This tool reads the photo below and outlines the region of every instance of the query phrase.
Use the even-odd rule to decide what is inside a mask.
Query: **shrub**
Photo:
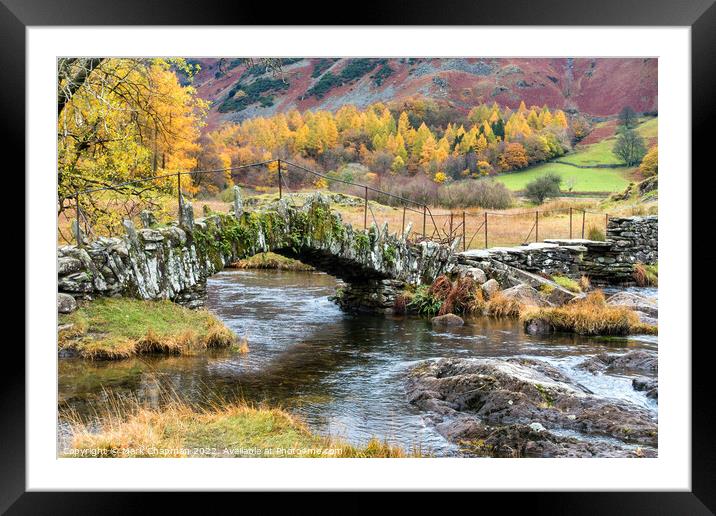
[[[230,203],[234,201],[234,196],[233,187],[230,187],[225,189],[220,192],[219,197],[222,202]]]
[[[443,301],[448,297],[453,287],[451,282],[447,276],[441,275],[432,284],[429,289],[429,293],[437,299]]]
[[[658,147],[654,144],[648,151],[643,158],[639,167],[639,170],[643,176],[648,177],[653,176],[658,174]]]
[[[562,179],[558,174],[548,173],[528,183],[525,188],[525,196],[537,204],[542,204],[546,198],[559,196],[561,192],[560,187]]]
[[[512,204],[512,195],[508,188],[502,183],[489,179],[469,179],[443,185],[437,190],[437,204],[448,208],[471,207],[479,207],[489,209],[504,209],[509,208]]]
[[[383,183],[377,186],[390,194],[409,199],[418,203],[432,205],[438,205],[446,208],[479,207],[489,209],[505,209],[511,207],[513,199],[511,192],[502,183],[489,179],[469,179],[442,184],[437,183],[424,175],[419,175],[413,178],[406,178],[400,181],[391,180],[389,184]],[[392,205],[397,205],[402,202],[394,198],[376,193],[374,199],[381,204]],[[357,189],[356,195],[363,195]]]
[[[465,313],[475,308],[474,300],[477,290],[477,285],[473,278],[465,276],[459,278],[451,288],[440,309],[437,315],[443,315],[449,313]]]
[[[431,294],[429,286],[421,285],[416,290],[412,298],[407,306],[415,311],[419,314],[426,317],[432,317],[436,315],[442,306],[442,301]]]
[[[407,310],[407,307],[412,298],[406,293],[401,293],[396,296],[394,300],[393,311],[396,314],[405,314]]]

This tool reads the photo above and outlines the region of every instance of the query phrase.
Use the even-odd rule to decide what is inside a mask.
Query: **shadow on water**
[[[94,403],[101,403],[106,389],[159,404],[158,379],[186,399],[196,401],[219,397],[277,404],[299,414],[312,428],[362,444],[374,435],[408,447],[417,446],[438,455],[451,453],[455,449],[423,421],[422,417],[405,399],[402,382],[407,368],[415,361],[441,357],[492,357],[525,356],[540,358],[564,369],[596,393],[657,409],[643,394],[632,390],[630,377],[593,375],[574,368],[588,356],[610,350],[616,352],[630,348],[656,348],[656,338],[587,338],[570,335],[535,337],[525,335],[517,321],[480,318],[468,320],[465,326],[449,331],[433,331],[428,321],[410,317],[389,317],[346,314],[327,298],[335,292],[336,279],[322,273],[242,270],[222,272],[209,280],[207,305],[238,335],[248,337],[250,352],[245,355],[218,351],[191,357],[148,357],[115,362],[60,361],[59,376],[60,403],[87,414]]]

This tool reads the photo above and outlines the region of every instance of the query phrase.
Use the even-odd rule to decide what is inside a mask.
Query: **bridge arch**
[[[450,247],[427,241],[414,244],[404,235],[390,234],[386,226],[358,230],[343,222],[339,213],[332,211],[328,199],[318,193],[310,196],[302,206],[295,206],[285,197],[263,210],[245,211],[238,197],[231,213],[213,213],[195,220],[191,204],[184,202],[179,223],[138,229],[129,221],[125,221],[126,235],[120,238],[101,238],[84,246],[63,246],[58,249],[59,273],[59,291],[86,298],[121,295],[148,299],[169,299],[193,307],[204,304],[206,279],[233,262],[261,252],[271,251],[301,261],[341,279],[346,283],[342,307],[362,310],[389,311],[396,292],[407,284],[431,283],[439,274],[452,271],[458,260]]]

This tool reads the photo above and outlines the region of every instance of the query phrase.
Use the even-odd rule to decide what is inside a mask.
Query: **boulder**
[[[470,267],[465,270],[464,275],[471,277],[475,280],[476,283],[482,285],[487,281],[487,277],[485,273],[482,269],[475,267]]]
[[[57,293],[57,309],[58,313],[70,313],[77,309],[77,305],[76,301],[72,295],[61,293]]]
[[[658,445],[657,424],[654,412],[646,408],[593,394],[556,367],[539,360],[520,358],[499,359],[489,358],[444,358],[419,363],[410,372],[406,381],[406,394],[409,402],[424,412],[423,417],[448,439],[459,444],[469,455],[509,457],[619,457],[654,456]]]
[[[642,391],[646,393],[647,398],[654,399],[658,399],[658,378],[637,377],[632,380],[632,384],[633,388],[637,391]]]
[[[454,314],[447,314],[438,316],[431,319],[431,324],[434,326],[461,326],[464,324],[464,320],[460,317]]]
[[[546,306],[550,304],[545,298],[541,296],[539,292],[535,289],[525,284],[515,286],[502,291],[503,296],[509,299],[513,299],[524,305],[535,306],[539,307]]]
[[[658,304],[656,299],[631,292],[620,292],[610,296],[607,300],[607,305],[620,306],[645,314],[644,315],[655,319],[658,318]]]
[[[550,288],[547,300],[550,304],[560,306],[585,296],[583,294],[579,295],[572,292],[548,280],[544,280],[549,282],[551,288]]]
[[[495,279],[491,279],[482,284],[481,288],[485,298],[490,299],[494,294],[500,290],[500,285]]]
[[[489,271],[490,276],[498,280],[501,285],[508,287],[518,286],[524,284],[536,289],[541,290],[549,291],[548,300],[550,304],[557,305],[562,305],[575,299],[577,295],[554,282],[541,276],[508,265],[494,260],[490,260],[485,263],[484,270]]]

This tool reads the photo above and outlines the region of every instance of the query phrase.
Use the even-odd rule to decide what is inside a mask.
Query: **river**
[[[247,337],[251,351],[243,355],[222,351],[188,357],[148,357],[112,362],[90,362],[77,359],[59,360],[59,401],[62,408],[70,407],[81,414],[90,414],[93,406],[104,401],[108,390],[159,403],[160,397],[157,379],[189,400],[241,398],[250,401],[277,404],[300,416],[314,430],[361,444],[373,437],[436,456],[456,455],[456,447],[437,433],[405,399],[403,378],[407,369],[418,360],[442,357],[535,357],[555,365],[597,395],[623,400],[657,412],[657,403],[632,388],[629,375],[595,375],[574,367],[588,357],[605,351],[618,353],[637,348],[657,349],[657,337],[637,336],[626,338],[589,338],[570,335],[527,336],[517,321],[482,318],[467,319],[465,326],[449,330],[433,329],[428,321],[413,317],[387,317],[344,313],[328,298],[335,293],[336,279],[323,273],[256,270],[226,270],[209,279],[207,307],[238,335]]]

